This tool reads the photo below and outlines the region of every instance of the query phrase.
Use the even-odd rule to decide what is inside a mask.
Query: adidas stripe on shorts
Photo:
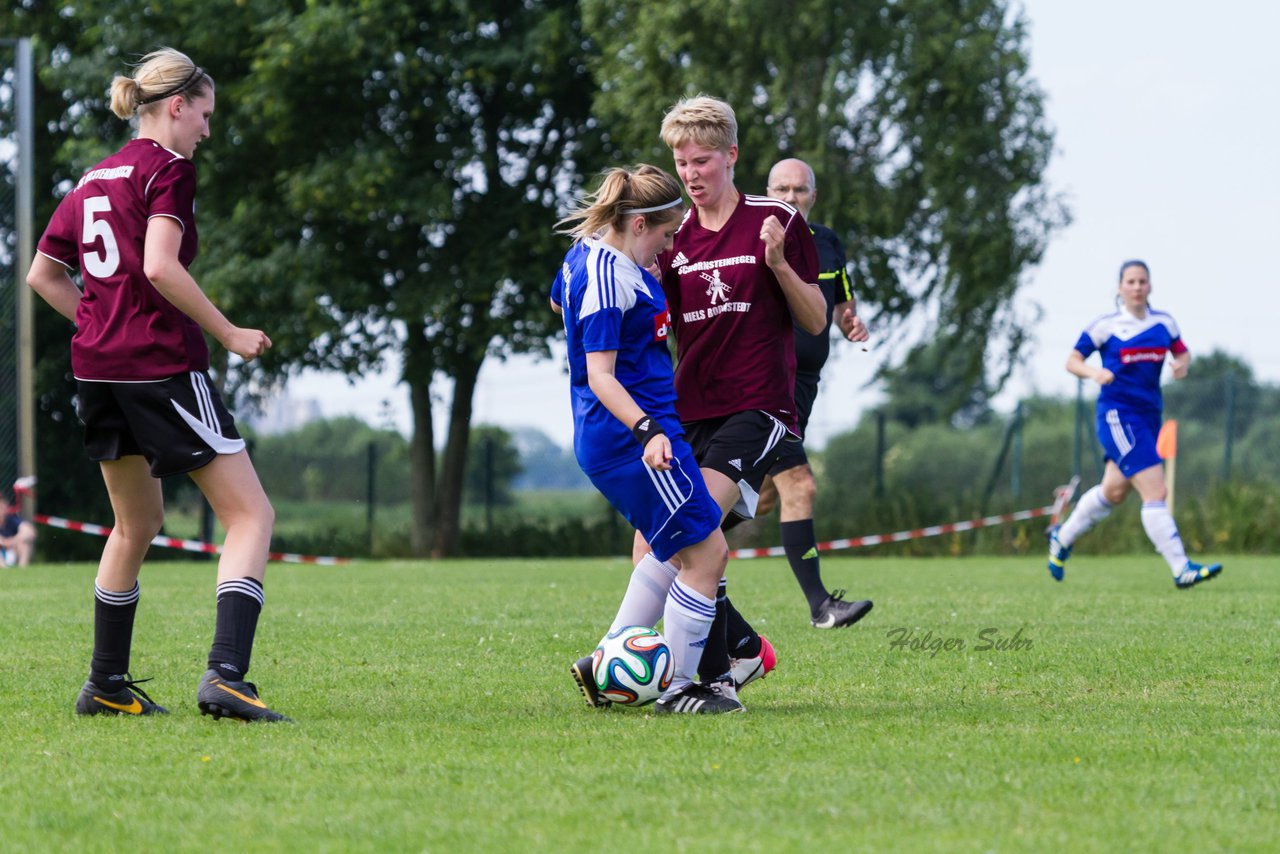
[[[691,449],[682,438],[671,439],[672,453],[671,470],[656,471],[644,463],[638,446],[635,458],[618,466],[588,475],[591,482],[645,539],[658,560],[667,560],[684,548],[702,542],[720,525],[721,516],[719,507],[709,493]]]
[[[1115,407],[1099,408],[1096,424],[1098,439],[1104,450],[1106,458],[1116,463],[1126,478],[1162,462],[1155,447],[1161,424],[1160,412],[1142,412]]]
[[[77,380],[77,414],[84,425],[86,450],[93,461],[117,460],[128,455],[142,455],[147,459],[153,476],[159,477],[192,471],[207,465],[216,455],[238,453],[246,446],[235,427],[233,420],[205,371],[193,371],[162,380],[142,382],[113,382]]]
[[[685,435],[701,468],[717,471],[738,484],[741,497],[730,511],[747,519],[754,518],[760,487],[777,458],[783,441],[799,441],[778,419],[760,410],[747,410],[724,417],[684,423]]]

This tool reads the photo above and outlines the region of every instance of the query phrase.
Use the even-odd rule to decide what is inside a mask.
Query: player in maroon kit
[[[677,409],[709,490],[723,511],[751,518],[763,479],[774,462],[782,442],[800,438],[793,392],[795,361],[793,321],[815,335],[826,327],[828,306],[818,286],[818,254],[803,215],[788,203],[766,197],[741,194],[734,185],[733,171],[738,155],[736,118],[730,105],[717,99],[703,96],[678,101],[665,115],[660,133],[673,154],[677,171],[694,206],[674,237],[672,249],[658,258],[677,345],[676,389]],[[736,698],[736,689],[773,668],[773,648],[744,621],[726,597],[722,596],[700,670],[704,680]],[[742,639],[740,646],[728,650],[726,629],[731,636]]]
[[[263,595],[262,581],[275,517],[232,419],[208,377],[209,355],[202,329],[239,357],[252,360],[272,345],[264,331],[233,326],[203,293],[187,271],[199,248],[193,208],[197,177],[190,157],[208,133],[215,100],[213,79],[181,52],[165,47],[145,56],[131,77],[116,76],[111,87],[111,110],[122,119],[137,118],[137,137],[90,170],[62,200],[38,245],[27,283],[78,328],[72,340],[72,364],[87,452],[100,465],[116,518],[95,579],[95,639],[90,674],[76,701],[78,714],[165,714],[129,676],[129,659],[142,560],[165,519],[160,477],[187,472],[206,496],[227,533],[217,575],[217,622],[206,671],[196,691],[201,713],[250,721],[289,720],[266,706],[246,676]],[[83,295],[69,274],[80,269]]]

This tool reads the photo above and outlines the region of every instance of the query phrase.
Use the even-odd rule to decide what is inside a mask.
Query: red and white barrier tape
[[[1049,516],[1055,511],[1052,505],[1007,514],[887,534],[835,540],[815,544],[819,551],[837,550],[911,540],[977,529],[1017,521],[1022,521],[1039,517]],[[729,557],[742,559],[751,558],[785,556],[785,548],[780,546],[770,548],[731,550]]]
[[[112,532],[110,527],[75,521],[57,517],[36,514],[32,517],[35,522],[53,527],[106,537]],[[153,545],[209,554],[220,554],[223,546],[192,540],[181,539],[165,536],[157,536],[151,541]],[[336,565],[348,563],[349,559],[340,557],[303,555],[287,553],[271,552],[268,556],[269,561],[325,565]]]

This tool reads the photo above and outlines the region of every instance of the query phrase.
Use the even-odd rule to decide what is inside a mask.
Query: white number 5
[[[102,253],[86,251],[83,255],[83,262],[86,271],[96,278],[100,279],[113,275],[119,266],[120,258],[116,239],[107,221],[102,219],[94,219],[97,214],[111,212],[110,198],[103,196],[84,198],[84,208],[82,241],[86,246],[94,244],[97,239],[101,239],[103,249]]]

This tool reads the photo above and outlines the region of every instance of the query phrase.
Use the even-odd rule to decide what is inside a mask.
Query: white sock
[[[666,694],[671,694],[685,687],[695,678],[715,613],[715,602],[677,581],[672,584],[665,603],[663,618],[663,633],[671,650],[674,668],[672,683]]]
[[[1185,568],[1187,561],[1184,546],[1175,522],[1164,500],[1154,502],[1144,502],[1141,512],[1141,519],[1145,532],[1157,550],[1167,561],[1175,578]]]
[[[651,552],[646,554],[634,568],[626,591],[610,629],[610,633],[627,626],[637,626],[654,627],[662,615],[669,591],[678,571],[672,563],[660,561]]]
[[[1113,505],[1103,496],[1100,485],[1096,485],[1083,495],[1057,533],[1058,541],[1065,546],[1071,546],[1078,538],[1111,513]]]

